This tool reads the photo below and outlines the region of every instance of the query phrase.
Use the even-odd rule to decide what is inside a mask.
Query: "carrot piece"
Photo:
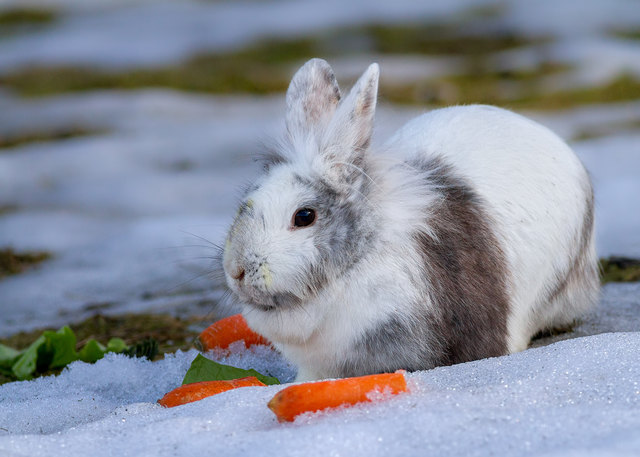
[[[192,402],[230,390],[242,387],[257,386],[266,386],[255,377],[251,376],[232,380],[227,380],[205,381],[187,384],[181,386],[165,394],[158,402],[162,406],[169,408]]]
[[[241,314],[236,314],[221,320],[211,325],[202,332],[199,337],[202,346],[205,351],[217,348],[226,349],[231,343],[242,340],[247,348],[253,345],[270,345],[269,341],[249,328],[247,322]]]
[[[343,405],[352,405],[360,402],[375,401],[377,393],[384,395],[388,393],[397,394],[407,390],[404,372],[401,370],[394,373],[379,374],[333,380],[304,383],[290,386],[278,392],[267,405],[276,415],[280,422],[293,421],[297,415],[307,412],[313,412]]]

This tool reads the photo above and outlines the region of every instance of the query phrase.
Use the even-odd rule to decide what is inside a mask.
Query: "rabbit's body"
[[[224,266],[230,286],[244,303],[244,313],[251,327],[271,340],[299,369],[298,380],[358,375],[399,369],[418,370],[523,350],[537,331],[570,323],[597,301],[598,281],[593,234],[593,200],[589,176],[571,150],[549,130],[521,116],[494,107],[470,106],[435,110],[408,123],[377,152],[368,151],[377,87],[377,67],[371,67],[342,102],[328,64],[314,59],[298,72],[288,92],[287,138],[272,158],[265,176],[251,189],[231,230],[225,251]],[[309,210],[315,218],[309,225]]]

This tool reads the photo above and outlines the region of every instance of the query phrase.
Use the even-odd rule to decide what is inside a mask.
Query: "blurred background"
[[[1,0],[0,11],[0,336],[44,326],[57,326],[92,316],[147,311],[214,320],[222,291],[212,286],[212,257],[234,213],[240,190],[257,172],[251,156],[260,151],[260,141],[281,131],[285,91],[293,72],[310,57],[322,57],[330,62],[342,87],[347,88],[372,61],[380,62],[381,74],[376,140],[379,144],[408,119],[430,109],[453,104],[488,103],[516,110],[550,127],[571,144],[590,171],[596,188],[599,255],[640,256],[640,0],[438,1],[338,0],[174,1],[132,0]]]

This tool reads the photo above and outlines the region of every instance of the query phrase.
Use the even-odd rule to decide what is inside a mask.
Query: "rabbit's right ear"
[[[327,123],[335,111],[340,99],[340,91],[332,69],[326,61],[317,58],[310,60],[296,72],[289,86],[286,96],[287,111],[286,120],[286,128],[290,135],[295,136],[301,133],[306,133],[315,126],[321,126]]]

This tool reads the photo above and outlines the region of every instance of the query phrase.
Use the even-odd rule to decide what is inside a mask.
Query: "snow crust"
[[[178,353],[156,363],[111,354],[94,365],[76,362],[58,376],[0,386],[0,452],[7,456],[89,455],[102,456],[280,455],[293,456],[321,455],[384,456],[422,455],[457,456],[514,455],[575,456],[636,455],[640,450],[640,345],[640,332],[603,334],[569,340],[507,356],[408,374],[410,393],[379,402],[299,416],[293,424],[279,424],[266,404],[280,386],[243,388],[167,410],[154,401],[179,383],[196,351]],[[269,358],[264,347],[259,351],[241,349],[232,356],[241,365],[288,371],[275,352]]]

